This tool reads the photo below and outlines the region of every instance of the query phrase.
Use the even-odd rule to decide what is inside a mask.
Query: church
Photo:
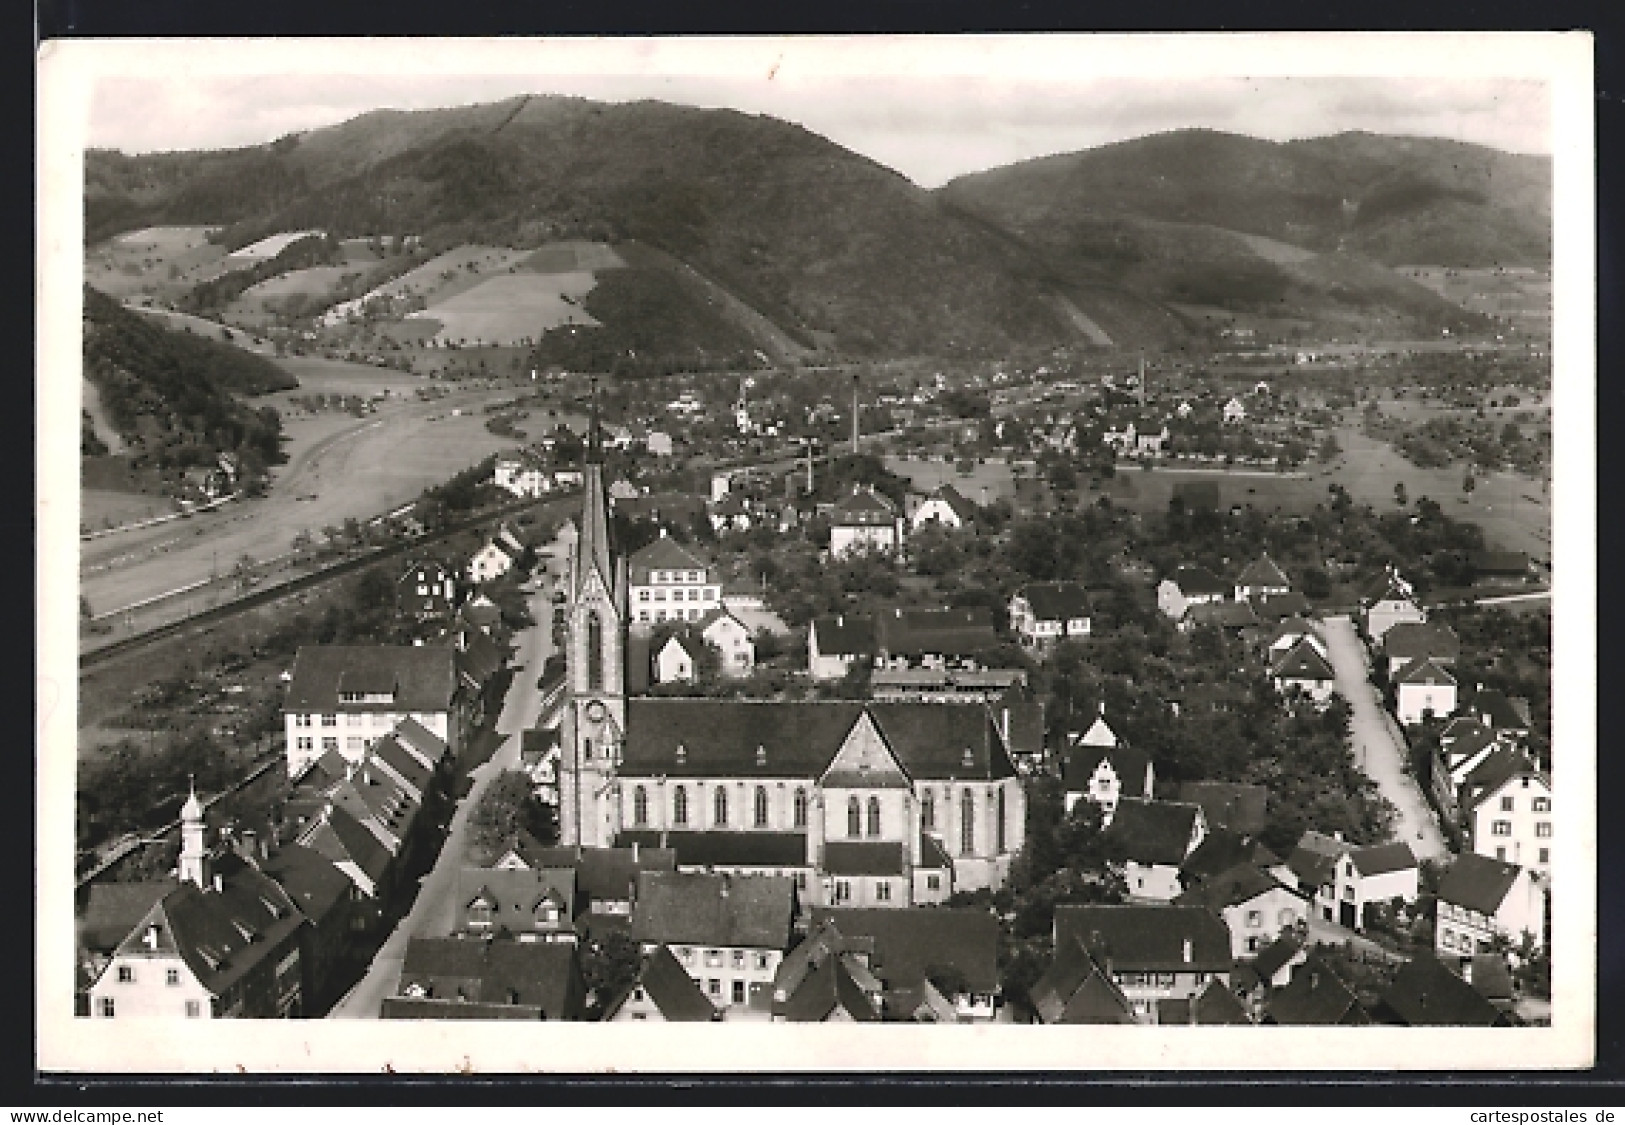
[[[1001,887],[1024,840],[1025,796],[1005,731],[981,703],[742,700],[627,696],[628,568],[611,543],[607,498],[595,448],[584,473],[584,507],[567,578],[567,700],[563,711],[558,805],[562,842],[587,846],[644,845],[675,848],[679,868],[792,875],[805,905],[906,906],[944,901],[954,892]]]

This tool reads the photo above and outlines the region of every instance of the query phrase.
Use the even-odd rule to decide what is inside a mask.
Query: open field
[[[278,306],[292,297],[325,298],[343,282],[361,276],[365,267],[354,265],[321,266],[292,271],[263,281],[251,287],[228,305],[223,314],[223,319],[231,323],[256,328],[269,327]]]
[[[178,506],[168,498],[143,494],[96,489],[82,489],[81,494],[80,524],[83,528],[94,530],[162,516],[178,510]]]
[[[587,314],[580,304],[597,282],[591,272],[545,273],[522,272],[486,278],[474,287],[445,299],[436,299],[425,314],[409,314],[409,319],[421,315],[435,319],[441,326],[435,338],[442,341],[473,341],[512,346],[541,336],[547,329],[562,325],[598,326],[599,322]]]
[[[425,387],[428,381],[421,377],[393,369],[310,356],[299,357],[287,356],[277,361],[279,366],[300,380],[298,388],[264,396],[254,401],[275,405],[281,411],[293,399],[309,394],[337,394],[371,396],[381,394],[411,396],[417,389]]]
[[[1507,320],[1528,331],[1549,333],[1551,329],[1552,305],[1552,280],[1550,271],[1527,269],[1487,268],[1450,268],[1428,265],[1396,266],[1401,274],[1466,309]]]
[[[321,235],[322,231],[305,231],[283,232],[266,237],[232,252],[226,256],[229,261],[243,265],[252,265],[275,257],[289,246],[300,240],[313,235]]]
[[[582,241],[564,241],[543,246],[523,262],[523,268],[536,273],[569,273],[626,267],[627,263],[608,244]]]
[[[888,470],[911,481],[914,488],[923,493],[929,493],[944,484],[950,484],[965,497],[975,503],[988,503],[1014,495],[1014,483],[1011,467],[1001,460],[992,460],[976,466],[970,474],[960,474],[952,461],[913,460],[888,455],[883,462]]]
[[[361,297],[336,305],[324,315],[324,322],[331,325],[340,323],[353,312],[359,311],[365,302],[381,298],[399,299],[418,298],[429,304],[474,287],[489,274],[508,271],[530,256],[531,252],[491,246],[465,245],[443,253],[402,275],[377,287]]]
[[[171,310],[154,308],[138,304],[126,304],[129,309],[163,320],[168,328],[189,329],[194,333],[210,339],[226,341],[221,329],[226,328],[230,333],[229,342],[245,350],[264,356],[274,356],[275,346],[268,340],[256,341],[250,330],[224,326],[218,322]]]
[[[84,281],[121,300],[143,297],[172,300],[202,281],[220,276],[238,264],[226,262],[224,249],[205,240],[209,227],[155,227],[120,235],[85,252]]]
[[[1245,243],[1252,252],[1269,261],[1280,264],[1289,264],[1305,261],[1315,256],[1315,252],[1264,236],[1233,231],[1229,234]]]

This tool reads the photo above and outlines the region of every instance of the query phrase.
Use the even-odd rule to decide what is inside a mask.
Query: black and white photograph
[[[443,1073],[800,1070],[1533,1069],[1589,1066],[1596,1007],[1593,45],[1583,33],[666,38],[658,39],[53,41],[40,52],[37,1014],[44,1070]]]

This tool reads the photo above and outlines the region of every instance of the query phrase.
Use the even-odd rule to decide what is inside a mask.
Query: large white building
[[[854,551],[869,550],[892,552],[900,548],[904,538],[903,520],[892,501],[871,488],[855,488],[853,493],[834,505],[830,513],[830,553],[837,557]]]
[[[722,586],[720,575],[696,550],[678,543],[662,530],[660,537],[632,556],[629,563],[631,625],[638,628],[648,628],[665,621],[700,621],[722,607]]]
[[[326,751],[338,752],[350,763],[359,762],[370,746],[410,718],[455,751],[459,748],[458,675],[452,646],[418,646],[305,646],[298,651],[283,709],[289,775],[297,776]]]

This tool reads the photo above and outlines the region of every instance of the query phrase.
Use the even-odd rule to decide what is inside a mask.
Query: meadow
[[[545,330],[562,325],[598,326],[599,322],[586,313],[581,303],[597,282],[591,272],[545,273],[521,272],[486,278],[473,287],[448,298],[435,300],[426,314],[409,314],[409,320],[419,315],[431,318],[441,325],[434,338],[442,342],[475,342],[511,346],[540,337]]]

